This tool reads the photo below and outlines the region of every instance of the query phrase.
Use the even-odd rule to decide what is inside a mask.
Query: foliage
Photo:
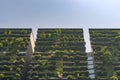
[[[0,48],[3,47],[3,43],[0,43]]]
[[[15,77],[20,77],[20,74],[18,73],[14,74],[17,76]]]
[[[41,38],[46,38],[46,35],[43,31],[40,35]]]
[[[47,62],[49,61],[46,60],[42,60],[40,61],[43,67],[46,67],[47,66]],[[45,71],[44,75],[46,79],[48,76],[47,77],[48,68],[47,68],[43,71]]]
[[[63,56],[66,52],[62,50],[56,50],[55,52],[55,56],[60,59],[60,58],[64,57]]]
[[[112,64],[112,59],[113,61],[112,56],[112,55],[110,51],[109,51],[107,46],[103,46],[105,47],[102,47],[101,51],[103,52],[102,59],[104,64]]]
[[[35,80],[39,80],[39,76],[35,75],[37,76],[33,76],[33,77]]]
[[[103,60],[104,64],[112,64],[112,56],[110,52],[108,51],[106,51],[103,55]]]
[[[83,80],[88,80],[88,77],[84,76],[79,76],[78,79]]]
[[[17,62],[16,57],[17,56],[11,56],[9,61],[13,63],[16,63]]]
[[[61,33],[61,29],[57,29],[55,30],[56,34],[60,34]]]
[[[7,45],[6,52],[9,53],[10,53],[10,55],[18,54],[19,53],[19,49],[22,47],[25,47],[23,46],[27,43],[25,43],[23,38],[21,37],[17,37],[19,38],[12,37],[10,40],[7,36],[5,39],[1,41],[6,47]],[[14,48],[13,49],[13,47],[14,47]]]
[[[62,77],[63,69],[63,55],[67,52],[60,50],[56,50],[56,52],[54,54],[56,58],[56,72],[59,78],[60,77],[61,78]]]
[[[117,74],[116,76],[115,74],[109,79],[112,80],[118,80]]]
[[[74,50],[69,50],[70,53],[74,53]]]
[[[25,61],[24,57],[23,59],[22,57],[20,60],[20,63],[24,63]]]
[[[87,77],[83,75],[80,76],[79,72],[77,75],[77,79],[84,80],[88,80],[88,77]]]
[[[43,66],[45,66],[47,64],[47,60],[42,60],[40,61]]]
[[[26,34],[27,32],[27,30],[23,30],[22,29],[21,34]]]
[[[52,36],[49,32],[48,37],[48,38],[52,38],[50,37]]]
[[[14,70],[12,69],[14,68],[10,66],[10,71]]]
[[[7,31],[5,31],[5,35],[11,35],[12,32],[9,30]]]
[[[59,78],[62,78],[63,73],[62,75],[63,71],[63,62],[61,61],[56,61],[56,72]]]
[[[40,66],[37,64],[33,66],[35,67],[33,68],[37,68],[36,69]]]
[[[22,69],[18,67],[16,70],[18,72],[22,71],[20,70]]]
[[[75,78],[71,75],[69,75],[68,74],[67,79],[71,79],[71,80]]]
[[[0,78],[3,78],[5,75],[4,74],[0,74]]]
[[[37,60],[41,58],[41,55],[36,55],[33,57]]]
[[[114,71],[112,63],[113,59],[113,56],[111,52],[110,53],[110,48],[107,46],[103,46],[105,47],[102,47],[101,51],[103,52],[102,59],[102,60],[104,64],[105,69],[106,69],[107,75],[109,78],[112,74],[113,76]]]

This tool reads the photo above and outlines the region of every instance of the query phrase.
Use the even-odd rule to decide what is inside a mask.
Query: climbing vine
[[[112,64],[113,58],[112,54],[109,50],[109,47],[107,46],[103,46],[105,47],[102,47],[101,51],[103,52],[102,59],[105,69],[108,75],[107,74],[108,78],[112,76],[114,72],[113,65]]]
[[[62,78],[63,72],[63,57],[66,52],[64,51],[58,50],[57,49],[55,53],[56,61],[56,72],[59,78]]]

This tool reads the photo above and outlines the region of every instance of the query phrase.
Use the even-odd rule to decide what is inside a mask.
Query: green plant
[[[11,72],[13,69],[13,67],[11,65],[9,69],[10,69]]]
[[[69,75],[68,74],[67,79],[72,80],[74,79],[73,75]]]
[[[56,50],[56,52],[54,54],[56,58],[56,72],[59,78],[60,77],[61,78],[62,77],[63,69],[63,55],[67,52],[60,50]]]
[[[0,74],[0,78],[3,78],[5,75],[4,74]]]
[[[49,77],[47,73],[49,72],[48,67],[45,71],[44,76],[47,80]]]
[[[39,65],[37,64],[33,66],[35,67],[33,68],[38,69],[39,67]]]
[[[112,62],[112,55],[109,51],[105,51],[103,54],[103,62],[107,64],[113,63]]]
[[[20,74],[18,73],[14,74],[17,76],[15,77],[20,77]]]
[[[110,51],[108,46],[104,46],[104,48],[103,46],[101,50],[103,54],[102,57],[102,59],[105,69],[107,73],[107,77],[109,77],[113,75],[114,71],[112,63],[113,59],[112,53]]]
[[[37,60],[41,58],[41,55],[36,55],[33,57]]]
[[[21,58],[19,62],[21,63],[25,63],[25,59],[23,58]]]
[[[18,43],[24,40],[23,39],[22,37],[18,37],[20,38],[16,38],[16,40]]]
[[[35,75],[37,76],[33,76],[33,79],[35,80],[39,80],[39,76]]]
[[[83,75],[80,76],[78,72],[77,77],[77,79],[84,80],[88,80],[88,77],[87,77]]]
[[[63,56],[66,52],[62,50],[56,50],[55,52],[55,56],[59,59],[63,57]]]
[[[62,78],[63,73],[62,75],[63,71],[63,65],[62,61],[56,61],[56,72],[59,78]]]
[[[45,66],[47,64],[47,60],[42,60],[40,61],[43,66]]]
[[[12,33],[9,29],[7,32],[6,30],[4,34],[6,35],[10,35]]]
[[[110,80],[118,80],[118,79],[117,75],[114,74],[111,78],[110,76]]]
[[[0,43],[0,48],[4,47],[3,46],[3,43]]]
[[[22,29],[21,34],[26,34],[27,32],[27,30],[23,30]]]
[[[16,57],[16,55],[12,56],[14,55],[10,56],[10,60],[8,61],[15,63],[17,62]],[[6,55],[11,55],[9,53]]]
[[[55,30],[56,34],[60,34],[61,33],[61,29],[57,29]]]
[[[61,29],[55,29],[55,32],[53,36],[54,42],[53,48],[54,47],[56,49],[58,49],[60,46],[60,39]]]
[[[17,61],[16,56],[13,57],[9,60],[14,63],[18,62]]]
[[[74,53],[74,50],[69,50],[70,53]]]
[[[51,38],[51,34],[49,32],[48,37],[49,38]]]
[[[22,71],[20,70],[22,69],[18,67],[16,70],[18,72]]]
[[[6,37],[6,38],[2,40],[2,43],[6,46],[7,46],[6,50],[4,51],[6,51],[6,55],[11,55],[11,57],[12,59],[12,56],[16,56],[16,54],[19,54],[20,50],[20,48],[26,47],[25,46],[26,43],[25,43],[23,38],[21,37],[16,37],[18,38],[12,37],[10,40],[9,37]],[[14,48],[13,49],[13,47],[14,47]]]
[[[46,38],[46,35],[43,31],[40,35],[41,38]]]

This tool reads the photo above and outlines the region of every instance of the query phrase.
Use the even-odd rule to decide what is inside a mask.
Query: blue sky
[[[120,23],[120,0],[0,0],[0,27],[39,27],[119,27]]]
[[[90,27],[97,28],[105,28],[103,27],[110,28],[120,28],[120,0],[0,0],[0,28],[24,28],[26,27],[33,28],[33,30],[34,34],[38,27],[39,28],[52,28],[56,27],[67,28],[82,28],[86,29]],[[88,38],[87,39],[88,41]]]

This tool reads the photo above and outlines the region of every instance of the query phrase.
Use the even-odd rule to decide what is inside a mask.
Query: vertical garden
[[[32,29],[27,28],[27,29],[24,28],[20,29],[12,28],[8,29],[2,28],[0,30],[0,80],[91,80],[89,77],[88,63],[87,58],[88,60],[88,56],[86,52],[84,37],[83,33],[83,29],[67,29],[63,28],[61,29],[57,28],[51,29],[41,29],[39,28],[37,32],[37,36],[35,44],[35,48],[34,46],[34,42],[32,34]],[[95,74],[95,79],[93,80],[120,80],[120,33],[120,29],[89,29],[90,39],[92,50],[92,54],[94,66]]]
[[[27,46],[29,42],[30,38],[29,39],[30,35],[31,31],[32,33],[32,29],[0,29],[0,80],[20,80],[21,78],[22,72],[24,68],[25,58],[25,57],[27,53]]]
[[[99,80],[117,80],[120,78],[119,74],[120,76],[120,57],[119,59],[120,53],[120,30],[118,29],[90,29],[90,38],[93,51],[94,63],[96,74],[96,79]]]
[[[36,43],[35,52],[33,56],[32,55],[32,60],[29,66],[28,77],[27,75],[27,80],[61,80],[59,79],[66,80],[74,80],[72,79],[79,80],[89,80],[89,76],[87,64],[87,53],[85,53],[85,43],[83,37],[83,30],[81,29],[38,29]]]

